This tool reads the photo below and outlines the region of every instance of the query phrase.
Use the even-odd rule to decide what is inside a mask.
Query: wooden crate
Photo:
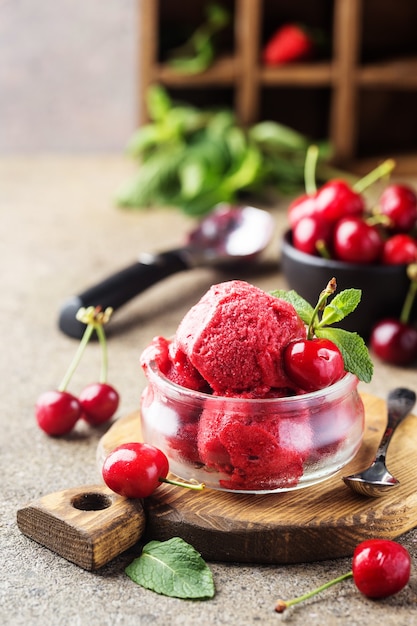
[[[317,140],[327,138],[332,142],[336,163],[367,168],[375,162],[391,156],[397,159],[397,172],[415,173],[417,165],[417,4],[412,0],[314,0],[221,0],[232,14],[232,24],[222,33],[216,62],[206,71],[197,75],[181,75],[165,63],[163,50],[167,34],[180,39],[182,32],[190,31],[203,21],[206,0],[195,0],[191,3],[175,0],[141,0],[139,13],[140,39],[140,124],[147,120],[145,101],[146,89],[153,83],[163,84],[175,99],[187,100],[199,106],[218,104],[231,105],[241,125],[248,125],[264,119],[272,119],[289,125]],[[261,51],[271,33],[283,23],[294,21],[318,28],[328,36],[328,52],[308,63],[295,63],[277,67],[267,67],[261,63]]]

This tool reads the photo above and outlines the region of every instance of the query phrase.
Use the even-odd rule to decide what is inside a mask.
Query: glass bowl
[[[220,397],[190,390],[173,383],[161,373],[155,361],[151,360],[146,365],[147,386],[141,395],[141,421],[143,440],[161,449],[168,458],[171,472],[180,478],[202,482],[209,488],[237,493],[263,494],[288,491],[307,487],[330,478],[353,458],[361,445],[364,429],[364,406],[357,389],[358,381],[354,375],[346,374],[341,380],[325,389],[292,397],[257,399]]]

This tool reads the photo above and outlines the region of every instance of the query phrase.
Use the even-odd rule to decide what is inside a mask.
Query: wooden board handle
[[[135,544],[143,534],[145,527],[145,516],[141,502],[137,500],[129,500],[116,494],[103,485],[92,485],[68,489],[47,495],[19,509],[17,513],[17,524],[22,533],[72,562],[87,570],[96,570]]]

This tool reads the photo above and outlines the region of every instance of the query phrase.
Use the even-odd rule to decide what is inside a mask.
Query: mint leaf
[[[329,304],[324,308],[321,320],[318,326],[330,325],[338,322],[345,318],[350,313],[354,311],[360,302],[362,293],[361,290],[352,288],[351,289],[347,289],[334,296]]]
[[[286,290],[277,290],[270,292],[273,296],[284,300],[292,304],[299,316],[302,320],[307,326],[309,325],[313,316],[314,310],[312,306],[294,290],[284,291]]]
[[[357,333],[349,332],[345,330],[337,328],[325,327],[327,328],[317,328],[315,332],[317,337],[329,339],[339,348],[344,360],[346,370],[356,375],[358,379],[366,383],[371,381],[373,373],[373,364],[370,358],[368,350],[364,341]]]
[[[136,559],[126,567],[125,572],[135,583],[163,595],[185,599],[210,598],[214,596],[215,590],[214,583],[211,571],[199,553],[189,544],[177,536],[165,542],[151,541],[144,546],[141,556]]]

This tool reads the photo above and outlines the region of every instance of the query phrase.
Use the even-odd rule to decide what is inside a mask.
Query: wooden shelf
[[[358,69],[357,80],[358,84],[364,87],[385,87],[391,90],[411,90],[413,91],[417,89],[417,56],[412,58],[399,59],[366,65]]]
[[[162,83],[168,87],[172,86],[181,87],[189,87],[225,85],[232,87],[235,83],[238,71],[240,70],[240,66],[234,57],[227,57],[218,59],[207,71],[192,76],[192,82],[189,75],[179,73],[168,66],[163,64],[154,65],[154,81]]]
[[[196,75],[180,74],[164,63],[163,30],[168,22],[171,36],[185,26],[193,31],[203,20],[206,0],[194,0],[191,6],[169,0],[140,0],[140,124],[147,120],[145,101],[147,89],[153,83],[163,84],[174,95],[185,95],[193,103],[194,94],[198,105],[206,98],[208,103],[229,104],[234,107],[237,118],[244,127],[264,119],[274,119],[304,132],[305,128],[319,129],[321,136],[311,136],[312,141],[328,138],[332,143],[336,162],[340,165],[373,158],[375,162],[397,153],[398,163],[417,164],[417,124],[414,120],[417,103],[417,39],[413,35],[417,29],[417,3],[411,0],[394,3],[388,0],[316,0],[313,11],[310,0],[292,0],[291,4],[272,0],[220,0],[232,14],[232,22],[220,44],[218,59],[208,70]],[[330,42],[328,56],[308,63],[296,63],[278,67],[264,66],[261,61],[261,52],[270,34],[282,24],[289,21],[301,22],[325,32]],[[323,106],[325,106],[326,125],[323,129]],[[299,106],[293,106],[298,93],[300,97]]]
[[[331,86],[333,82],[334,68],[330,62],[323,62],[321,63],[316,63],[289,65],[278,67],[263,67],[259,68],[259,82],[261,86],[284,86],[288,85],[311,86]]]

